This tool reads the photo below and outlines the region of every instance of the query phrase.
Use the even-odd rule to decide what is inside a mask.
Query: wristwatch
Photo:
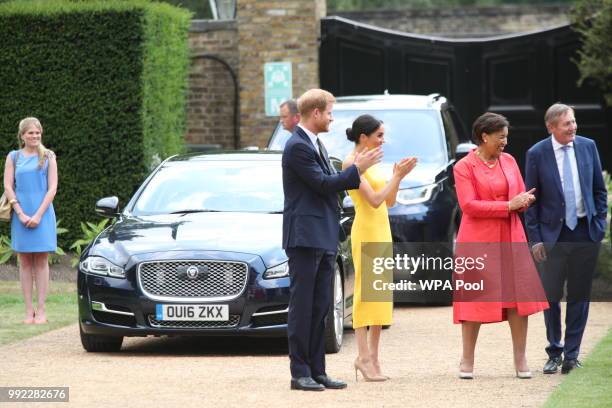
[[[12,206],[17,203],[18,203],[18,200],[16,199],[11,199],[10,201],[9,199],[9,204]]]

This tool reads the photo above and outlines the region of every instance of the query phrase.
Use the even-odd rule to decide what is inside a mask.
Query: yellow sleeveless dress
[[[377,325],[388,325],[392,323],[393,302],[362,302],[362,292],[361,244],[369,242],[392,242],[392,238],[387,207],[384,202],[377,208],[372,207],[362,195],[359,190],[350,190],[349,193],[354,203],[356,215],[351,230],[351,240],[352,254],[355,272],[355,279],[353,309],[353,328]],[[363,175],[373,189],[378,192],[384,187],[387,181],[376,164],[368,169]]]

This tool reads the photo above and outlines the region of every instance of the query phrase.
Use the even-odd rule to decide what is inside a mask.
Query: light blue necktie
[[[573,180],[573,176],[569,154],[570,145],[566,145],[562,147],[564,152],[563,169],[563,185],[565,204],[565,223],[570,230],[574,230],[577,224],[577,210],[576,206],[574,185]]]

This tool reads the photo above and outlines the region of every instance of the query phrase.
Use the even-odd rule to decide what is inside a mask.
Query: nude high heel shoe
[[[386,377],[373,374],[368,369],[367,361],[361,361],[358,356],[354,363],[356,383],[358,379],[357,371],[360,371],[363,377],[366,382],[380,382],[388,380]]]
[[[379,372],[380,374],[377,375],[384,377],[386,380],[390,380],[391,378],[390,376],[383,374],[382,374],[379,363],[373,363],[373,365],[375,369],[375,371]]]

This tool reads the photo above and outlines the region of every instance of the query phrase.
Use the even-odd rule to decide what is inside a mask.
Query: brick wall
[[[227,62],[237,75],[238,69],[238,38],[237,25],[235,21],[223,21],[197,20],[192,23],[189,35],[189,44],[192,56],[192,61],[189,79],[189,86],[187,116],[187,134],[185,139],[187,144],[205,145],[219,145],[223,148],[233,148],[233,137],[234,127],[233,110],[234,86],[230,74],[225,66],[220,62],[199,57],[198,55],[213,55]]]
[[[330,14],[393,30],[455,38],[468,37],[481,37],[539,30],[569,23],[568,17],[569,5],[506,5],[500,6],[453,8],[389,10],[354,12],[330,12]]]
[[[297,97],[307,89],[319,86],[318,57],[320,26],[320,18],[325,15],[326,0],[238,0],[237,7],[241,121],[241,142],[243,146],[252,145],[264,146],[279,118],[265,117],[264,94],[264,62],[292,62],[293,96]]]

